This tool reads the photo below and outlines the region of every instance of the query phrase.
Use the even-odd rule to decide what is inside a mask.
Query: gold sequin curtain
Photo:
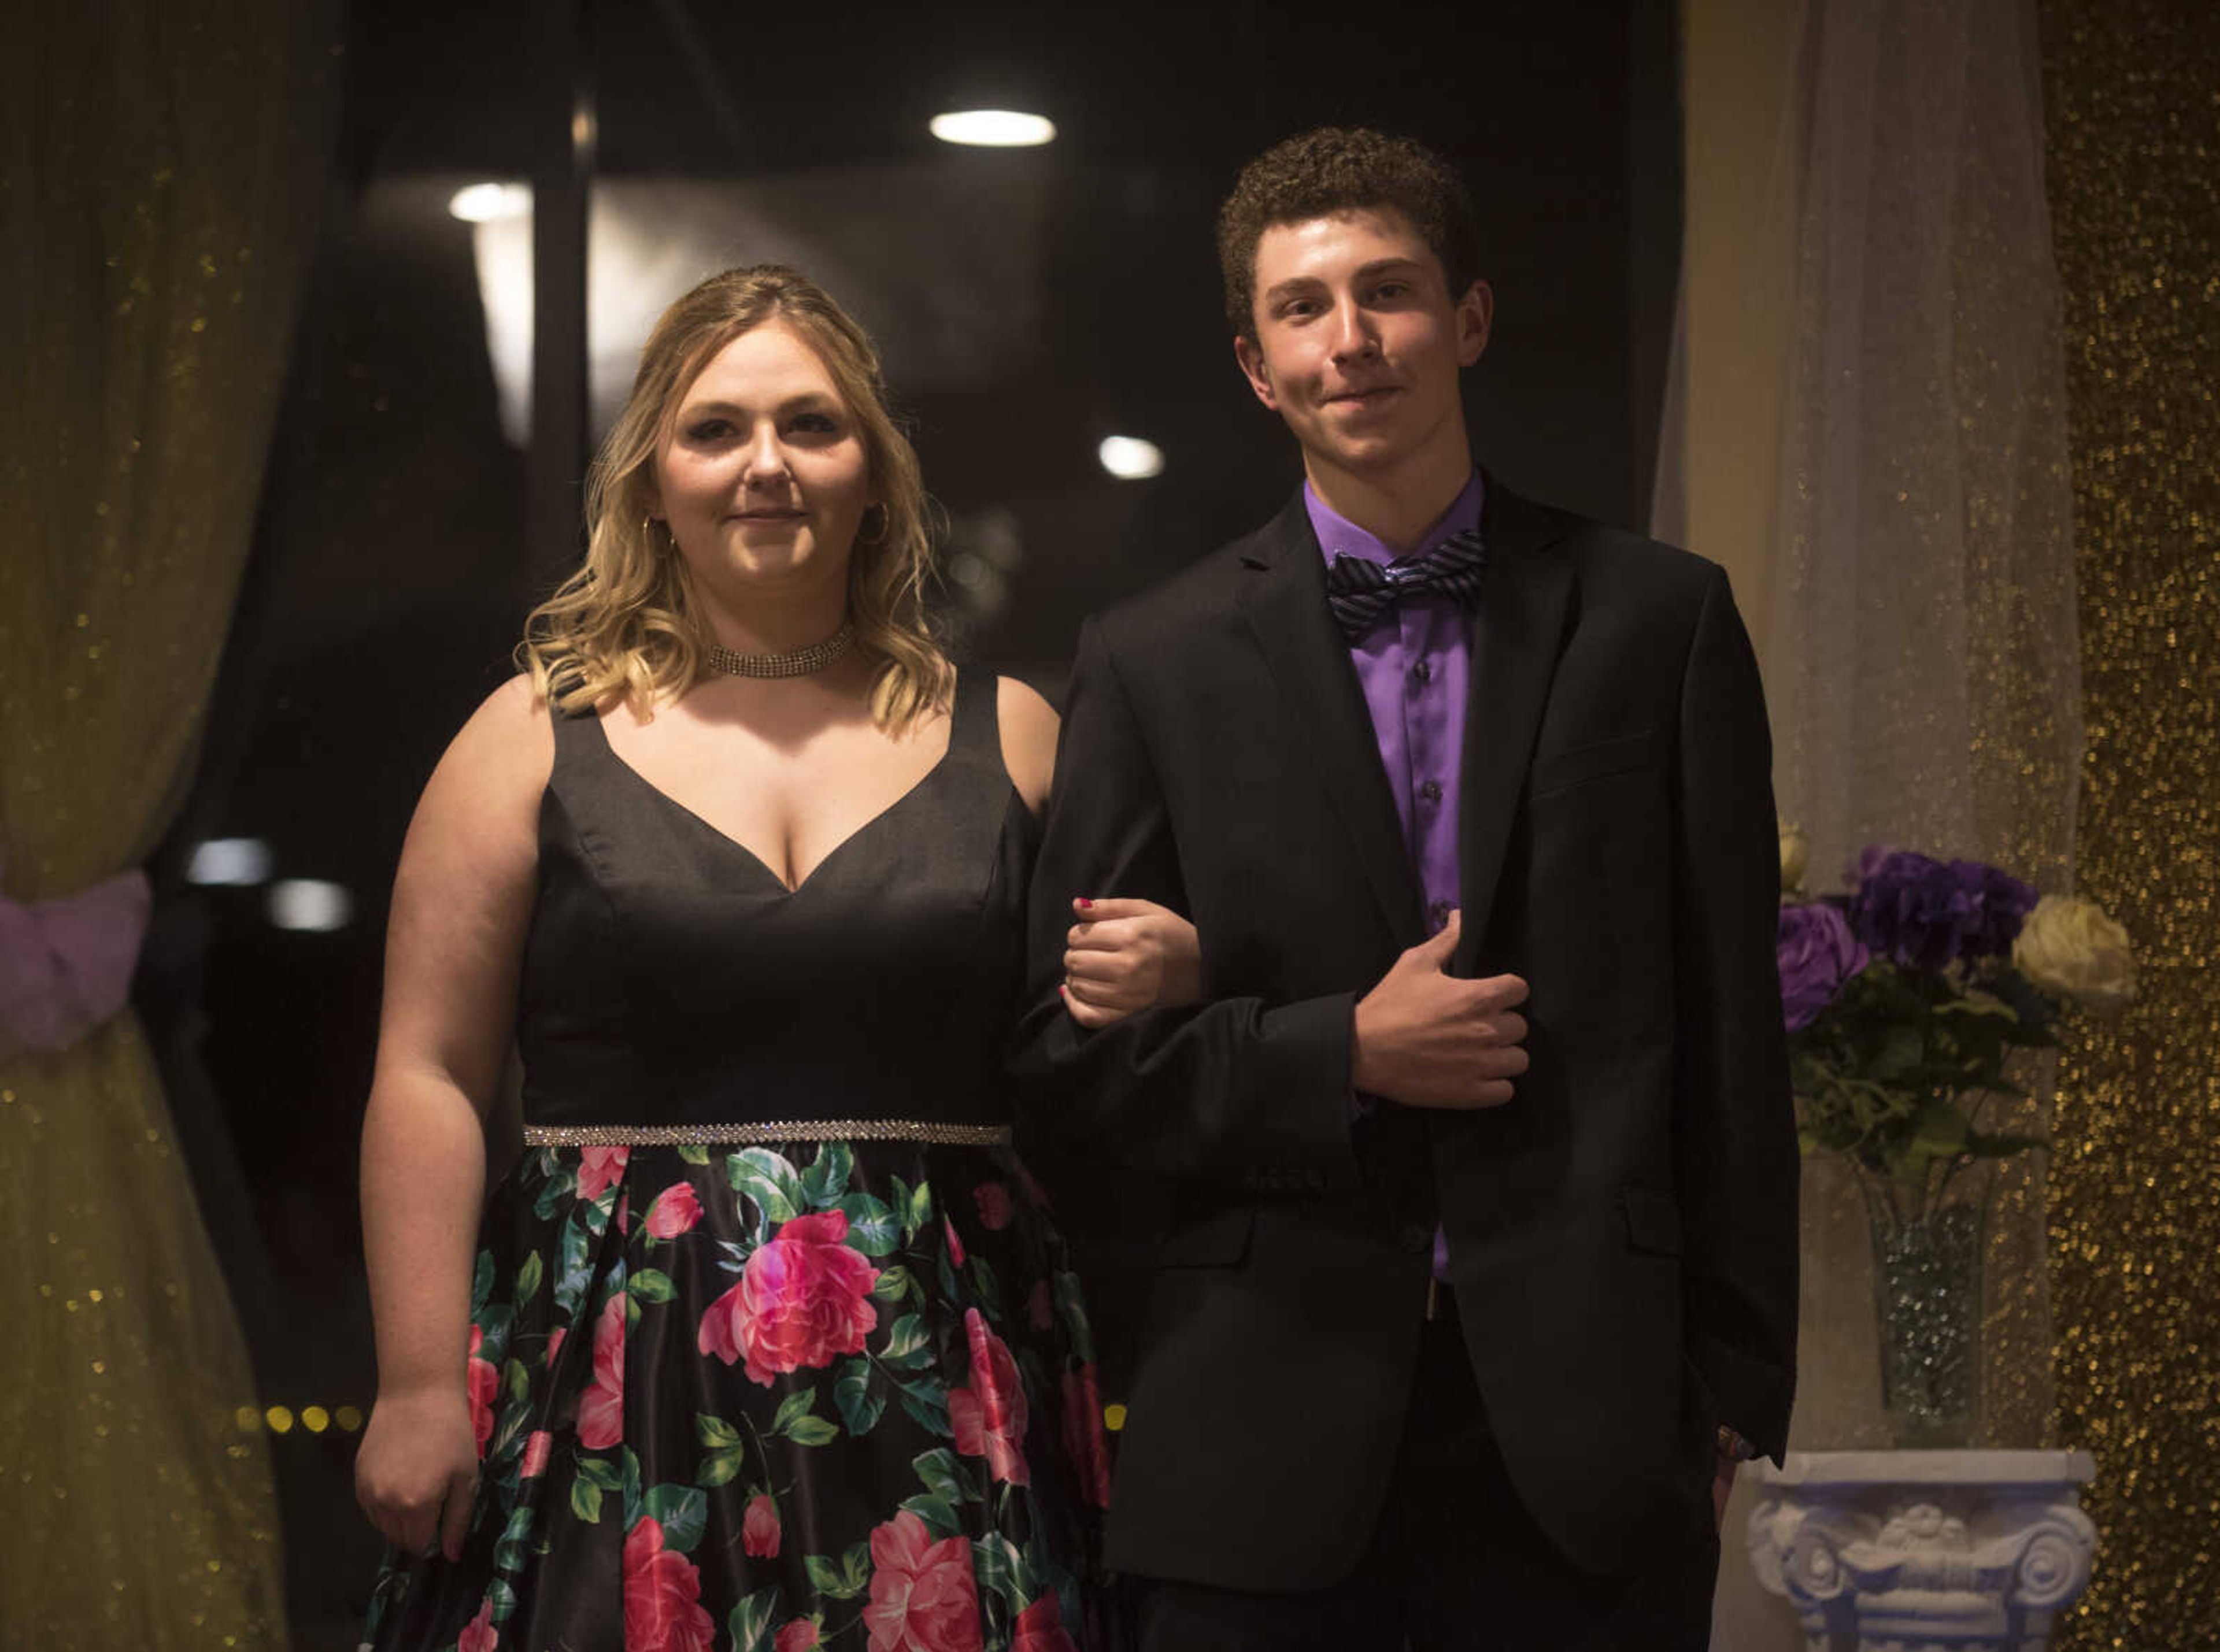
[[[2102,1539],[2091,1591],[2057,1645],[2080,1651],[2220,1646],[2220,992],[2212,977],[2220,935],[2220,12],[2201,0],[2044,0],[2042,10],[2050,191],[2064,302],[2088,750],[2082,789],[2080,882],[2131,931],[2142,973],[2142,998],[2121,1021],[2075,1038],[2062,1063],[2049,1205],[2059,1438],[2092,1452],[2099,1472],[2084,1499]]]
[[[146,0],[15,7],[0,60],[0,327],[8,333],[0,436],[0,887],[17,901],[65,897],[134,867],[157,840],[185,780],[251,533],[329,153],[335,20],[328,5],[287,0],[168,5]],[[7,1381],[0,1384],[0,1644],[50,1651],[279,1647],[286,1641],[273,1494],[264,1448],[235,1418],[254,1398],[245,1351],[143,1041],[128,1013],[59,1055],[0,1061],[0,1321],[9,1328]]]

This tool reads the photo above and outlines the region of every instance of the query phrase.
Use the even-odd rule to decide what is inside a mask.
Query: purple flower
[[[1779,910],[1776,951],[1787,1031],[1795,1032],[1809,1025],[1836,999],[1844,984],[1867,965],[1870,954],[1854,934],[1842,911],[1831,903],[1783,904]]]
[[[1976,862],[1960,860],[1950,863],[1950,870],[1972,898],[1974,910],[1961,937],[1959,957],[1969,962],[1990,957],[2009,957],[2024,921],[2039,898],[2035,888],[1992,866]]]
[[[1868,850],[1860,860],[1860,882],[1849,900],[1849,922],[1858,940],[1874,951],[1909,967],[1939,972],[1961,954],[1963,938],[1978,920],[1980,897],[1950,866],[1914,851]]]
[[[2007,955],[2037,896],[2031,887],[1986,863],[1966,860],[1942,863],[1924,855],[1874,845],[1863,851],[1855,868],[1856,884],[1849,903],[1849,920],[1855,933],[1869,949],[1908,967],[1936,972],[1954,963]]]

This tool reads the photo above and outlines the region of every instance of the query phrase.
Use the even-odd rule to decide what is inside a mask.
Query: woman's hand
[[[1148,1007],[1192,1003],[1200,997],[1200,940],[1194,925],[1174,911],[1145,900],[1082,898],[1073,902],[1076,920],[1069,932],[1062,989],[1067,1010],[1081,1026],[1099,1029]]]
[[[359,1504],[381,1533],[402,1552],[416,1556],[430,1553],[435,1540],[449,1562],[460,1559],[479,1465],[468,1399],[459,1381],[433,1391],[400,1396],[378,1396],[355,1461],[355,1481]]]

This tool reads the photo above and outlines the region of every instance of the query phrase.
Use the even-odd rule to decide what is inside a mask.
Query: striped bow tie
[[[1384,565],[1363,558],[1337,553],[1327,572],[1326,585],[1329,604],[1345,640],[1354,644],[1378,622],[1393,605],[1409,596],[1447,597],[1469,607],[1476,599],[1486,558],[1484,543],[1477,528],[1456,534],[1421,557]]]

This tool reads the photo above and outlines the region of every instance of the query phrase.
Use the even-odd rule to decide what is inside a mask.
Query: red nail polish
[[[1091,909],[1094,903],[1088,897],[1079,897],[1076,901],[1076,905],[1082,909]]]

